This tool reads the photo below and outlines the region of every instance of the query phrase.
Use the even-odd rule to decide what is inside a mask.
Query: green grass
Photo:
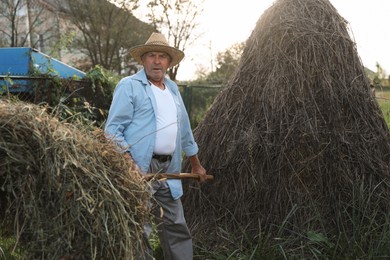
[[[380,106],[384,116],[384,118],[389,128],[390,128],[390,101],[384,101],[378,100],[378,102]]]
[[[378,89],[376,90],[376,94],[377,100],[382,111],[384,116],[384,118],[389,128],[390,128],[390,87],[383,87],[385,88]]]
[[[15,247],[16,242],[15,238],[11,237],[6,237],[0,236],[0,260],[18,260],[25,259],[19,247]]]

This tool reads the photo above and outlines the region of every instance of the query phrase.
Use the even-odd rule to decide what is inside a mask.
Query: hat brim
[[[141,45],[135,46],[129,50],[131,55],[138,63],[142,64],[142,55],[148,52],[164,52],[168,54],[171,58],[170,68],[178,64],[184,57],[184,52],[172,47],[164,45],[158,45],[152,44],[154,45]]]

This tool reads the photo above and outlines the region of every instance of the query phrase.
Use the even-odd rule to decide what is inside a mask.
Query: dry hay
[[[215,100],[204,119],[194,131],[195,137],[200,147],[199,157],[207,170],[215,176],[215,181],[204,185],[196,191],[186,192],[183,202],[196,244],[229,243],[229,239],[222,239],[238,233],[252,240],[265,230],[281,235],[282,226],[293,231],[314,230],[332,234],[343,228],[348,237],[353,231],[353,217],[361,217],[361,222],[383,223],[390,206],[389,172],[390,156],[389,132],[380,109],[372,93],[354,42],[348,31],[348,25],[328,0],[279,0],[263,13],[247,42],[236,73]],[[361,214],[366,214],[374,218],[370,220]],[[187,161],[184,170],[190,166]]]
[[[26,253],[28,259],[85,259],[132,259],[137,255],[142,255],[144,246],[142,240],[144,222],[149,220],[149,212],[146,205],[150,197],[148,190],[136,171],[130,170],[132,163],[119,154],[113,145],[106,140],[102,131],[97,129],[93,135],[81,126],[62,123],[54,116],[48,114],[44,108],[30,104],[5,100],[0,100],[0,203],[1,208],[0,219],[3,235],[14,235],[18,243]]]

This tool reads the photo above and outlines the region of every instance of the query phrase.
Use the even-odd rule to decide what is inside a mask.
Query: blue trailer
[[[62,62],[47,55],[46,55],[35,49],[27,47],[13,47],[9,48],[0,48],[0,91],[5,92],[15,92],[20,93],[32,91],[32,85],[33,81],[39,78],[38,74],[56,76],[61,78],[82,79],[85,77],[85,73]]]

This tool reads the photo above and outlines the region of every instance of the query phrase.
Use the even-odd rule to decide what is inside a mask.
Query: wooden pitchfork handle
[[[163,179],[195,179],[199,180],[200,179],[200,175],[196,174],[188,173],[168,174],[164,173],[149,173],[145,174],[146,177],[152,179],[152,178]],[[213,180],[215,176],[211,175],[206,175],[206,180],[209,181]]]

